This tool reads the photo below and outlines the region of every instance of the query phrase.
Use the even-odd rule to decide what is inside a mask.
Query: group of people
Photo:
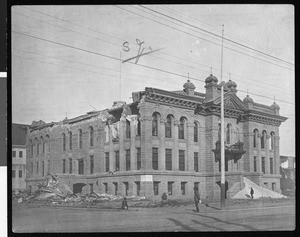
[[[199,192],[197,187],[194,187],[194,199],[196,210],[196,212],[199,212],[199,202],[201,205],[201,201]],[[122,209],[128,209],[128,205],[126,197],[124,197],[122,203]],[[254,191],[252,187],[251,187],[250,191],[251,199],[253,199]]]

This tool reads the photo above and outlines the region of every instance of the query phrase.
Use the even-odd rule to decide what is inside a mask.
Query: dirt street
[[[195,207],[191,205],[179,207],[149,208],[129,208],[129,210],[122,210],[117,207],[111,209],[89,208],[79,208],[30,205],[13,203],[12,211],[12,228],[14,232],[140,232],[157,231],[161,232],[172,231],[245,231],[278,230],[293,230],[295,227],[295,205],[294,200],[283,201],[252,202],[248,205],[242,204],[227,205],[225,210],[219,210],[219,203],[209,206],[201,205],[199,214],[194,212]]]

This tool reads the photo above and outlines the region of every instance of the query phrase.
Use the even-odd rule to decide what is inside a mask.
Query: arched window
[[[50,137],[47,133],[46,137],[47,143],[48,152],[50,152]]]
[[[155,112],[152,116],[152,136],[157,136],[158,134],[158,114],[156,113]]]
[[[94,144],[94,130],[92,126],[89,127],[90,137],[90,146],[93,146]]]
[[[130,120],[129,122],[126,118],[126,138],[130,138]]]
[[[166,138],[171,138],[172,136],[172,119],[171,115],[168,115],[166,120],[165,129],[165,134]]]
[[[270,141],[271,139],[270,143],[271,141],[271,147],[270,145],[271,150],[274,150],[274,143],[275,133],[273,132],[272,131],[270,135],[271,135]]]
[[[231,144],[231,124],[227,124],[226,137],[226,142],[227,144]]]
[[[79,148],[82,148],[82,131],[80,128],[78,131],[78,144]]]
[[[36,154],[39,154],[39,143],[37,138],[35,138],[36,148]]]
[[[264,131],[262,132],[261,143],[261,149],[264,149],[265,148],[266,136],[266,131]]]
[[[256,128],[253,132],[253,147],[257,147],[257,141],[258,131]]]
[[[140,120],[138,120],[137,129],[137,136],[140,136],[141,134],[141,124]]]
[[[185,125],[186,119],[183,117],[181,117],[179,122],[178,133],[178,138],[180,139],[184,139],[185,133]]]
[[[69,149],[72,150],[72,133],[70,130],[69,135]]]
[[[43,136],[40,137],[42,148],[42,154],[46,153],[45,152],[45,144],[43,138]]]
[[[198,142],[198,123],[196,122],[194,122],[194,142]]]
[[[65,133],[62,133],[62,143],[63,151],[67,150],[66,149],[66,137]]]

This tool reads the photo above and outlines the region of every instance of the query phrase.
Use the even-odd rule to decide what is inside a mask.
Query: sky
[[[46,122],[61,121],[66,117],[71,118],[84,114],[95,109],[99,110],[110,108],[115,100],[131,102],[132,92],[144,90],[145,86],[169,90],[181,90],[188,78],[196,85],[196,91],[205,93],[204,82],[211,72],[221,81],[221,59],[222,29],[224,37],[222,78],[226,81],[230,79],[237,84],[238,95],[242,100],[248,94],[255,102],[270,105],[275,101],[280,107],[280,115],[288,117],[287,121],[280,125],[280,155],[295,156],[295,126],[294,13],[293,5],[200,5],[112,5],[26,6],[12,6],[12,123],[30,124],[34,121],[41,120]],[[121,63],[124,60],[137,56],[139,49],[144,53],[150,53],[140,57],[137,63],[133,60]]]

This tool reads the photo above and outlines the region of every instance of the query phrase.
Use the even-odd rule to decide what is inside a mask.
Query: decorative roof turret
[[[279,111],[280,108],[278,104],[277,105],[275,101],[271,106],[272,108],[272,109],[276,110],[274,109],[278,109]]]
[[[279,112],[280,108],[278,104],[276,104],[275,100],[274,102],[271,106],[271,108],[275,111],[273,112],[277,115],[279,115]]]
[[[196,88],[194,84],[191,82],[190,82],[189,78],[187,81],[183,86],[185,90],[189,89],[193,89],[194,90]]]
[[[243,99],[243,103],[252,103],[253,105],[254,102],[252,98],[248,95]]]
[[[209,76],[205,79],[205,83],[207,84],[210,83],[217,84],[218,81],[217,77],[213,76],[212,72],[210,75],[211,76]]]
[[[195,86],[192,82],[190,82],[189,78],[186,83],[183,85],[184,89],[184,92],[189,95],[192,96],[194,96],[194,91],[196,87]]]

